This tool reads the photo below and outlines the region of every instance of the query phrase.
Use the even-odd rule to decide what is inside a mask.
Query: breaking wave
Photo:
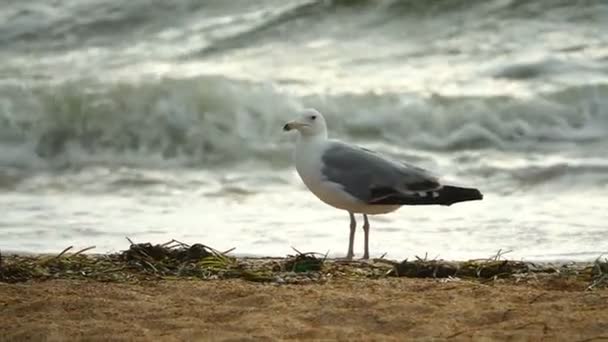
[[[293,117],[300,107],[315,107],[326,114],[332,136],[355,142],[373,142],[413,149],[436,151],[475,150],[537,151],[559,149],[564,143],[582,151],[591,146],[604,143],[608,130],[608,86],[573,87],[563,91],[530,98],[499,97],[452,97],[381,93],[299,96],[283,93],[271,85],[233,80],[221,77],[199,77],[190,79],[162,79],[139,83],[99,83],[82,81],[54,86],[41,86],[32,88],[10,87],[0,92],[0,163],[6,165],[20,165],[53,163],[76,164],[99,162],[113,164],[160,164],[203,165],[210,167],[252,159],[273,164],[287,162],[290,148],[289,139],[281,130],[283,122]]]

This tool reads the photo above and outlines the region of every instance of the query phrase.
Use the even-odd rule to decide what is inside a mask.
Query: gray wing
[[[334,141],[322,156],[322,174],[327,180],[341,185],[346,192],[367,203],[377,202],[384,197],[397,195],[402,196],[412,196],[419,192],[423,192],[435,190],[441,187],[438,179],[425,170],[408,164],[395,162],[369,150]]]

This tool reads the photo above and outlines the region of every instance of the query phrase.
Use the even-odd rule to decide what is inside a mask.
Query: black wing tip
[[[483,200],[483,195],[479,189],[473,188],[468,188],[453,186],[444,186],[440,191],[440,197],[445,197],[446,201],[450,202],[450,204],[467,201]]]
[[[377,189],[373,194],[377,196],[376,199],[371,201],[370,204],[409,205],[435,205],[450,206],[456,203],[468,201],[481,200],[483,199],[483,195],[477,188],[467,188],[452,186],[444,186],[438,190],[426,191],[420,195],[396,193],[394,191],[389,191],[386,189]]]

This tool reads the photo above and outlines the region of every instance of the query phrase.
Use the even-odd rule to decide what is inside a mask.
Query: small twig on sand
[[[131,245],[135,245],[135,244],[129,237],[125,237]]]
[[[536,325],[542,326],[543,330],[543,334],[545,334],[548,332],[549,328],[549,326],[544,322],[531,322],[512,328],[515,330],[520,330],[531,326]]]
[[[428,253],[429,252],[425,252],[425,255],[423,259],[417,256],[415,256],[418,261],[425,262],[423,261],[427,261]]]
[[[74,253],[72,256],[76,256],[80,254],[93,249],[97,247],[95,246],[90,246],[85,248],[84,248]]]
[[[291,246],[291,247],[298,255],[305,256],[313,256],[313,257],[317,255],[323,255],[323,254],[316,252],[309,252],[303,253],[296,249],[295,247]],[[324,255],[327,256],[327,254]]]
[[[416,259],[421,262],[435,261],[439,258],[439,254],[434,257],[433,259],[429,259],[428,256],[428,252],[425,252],[425,254],[424,258],[420,258],[419,256],[415,256]]]
[[[66,252],[73,248],[73,246],[70,246],[66,248],[55,257],[57,259],[64,255]]]
[[[464,330],[457,332],[451,335],[444,337],[447,339],[451,339],[455,337],[457,337],[467,332],[467,330]]]
[[[504,251],[504,253],[502,249],[499,249],[495,255],[489,258],[489,260],[497,261],[501,259],[502,255],[503,257],[504,255],[512,252],[512,250]]]
[[[174,239],[171,240],[161,245],[161,247],[168,248],[173,248],[180,247],[187,248],[191,247],[190,245]],[[172,244],[176,244],[177,245],[172,245]]]
[[[237,247],[233,247],[223,252],[220,253],[224,255],[229,253],[235,250],[236,248]]]

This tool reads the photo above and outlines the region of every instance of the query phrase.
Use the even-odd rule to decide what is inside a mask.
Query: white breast
[[[299,140],[296,149],[296,168],[301,178],[310,191],[325,203],[338,208],[347,210],[358,202],[355,198],[341,190],[339,185],[327,181],[322,174],[322,154],[325,148],[325,141],[305,141]]]
[[[319,141],[304,141],[300,140],[297,144],[296,149],[296,169],[304,183],[312,193],[316,195],[322,201],[334,207],[355,213],[378,214],[385,213],[396,210],[400,206],[372,206],[365,203],[352,196],[344,190],[341,185],[329,181],[322,175],[322,155],[327,144],[327,140]]]

